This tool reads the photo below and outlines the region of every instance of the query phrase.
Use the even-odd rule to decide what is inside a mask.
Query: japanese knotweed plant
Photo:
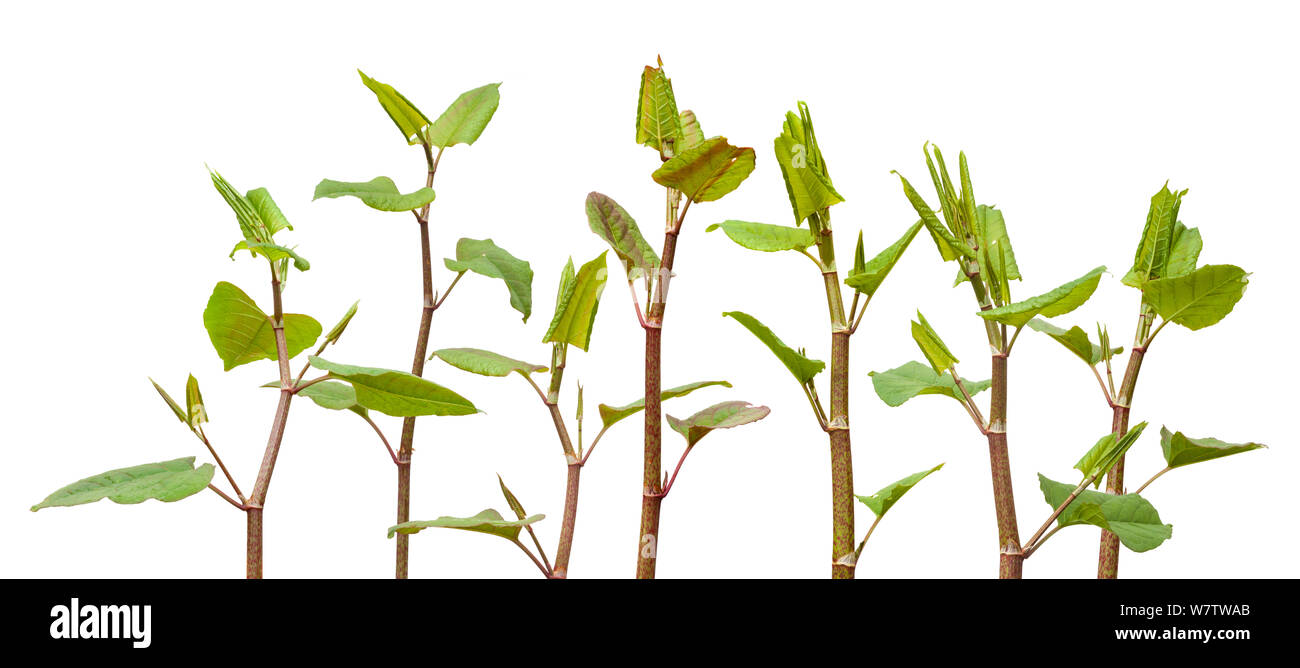
[[[1063,328],[1036,317],[1027,325],[1059,342],[1090,368],[1112,413],[1111,433],[1102,440],[1119,440],[1134,432],[1128,425],[1137,378],[1144,359],[1157,334],[1170,322],[1195,331],[1217,323],[1231,312],[1244,293],[1248,280],[1246,271],[1234,265],[1209,265],[1196,268],[1203,242],[1198,228],[1189,228],[1177,219],[1182,198],[1188,191],[1173,192],[1165,185],[1153,196],[1132,267],[1124,276],[1121,283],[1141,291],[1136,330],[1123,376],[1116,389],[1111,360],[1123,348],[1111,348],[1107,327],[1097,324],[1098,344],[1093,344],[1081,326]],[[1107,492],[1121,499],[1139,494],[1155,479],[1175,468],[1264,447],[1256,443],[1228,443],[1212,438],[1195,438],[1161,427],[1160,439],[1166,465],[1131,494],[1125,494],[1123,453],[1115,459],[1107,477]],[[1132,548],[1134,542],[1121,530],[1103,523],[1097,577],[1117,578],[1120,542]],[[1092,500],[1103,508],[1120,501],[1095,492]],[[1042,487],[1051,504],[1050,488],[1058,491],[1062,486],[1044,478]],[[1083,514],[1077,504],[1066,511],[1077,516]],[[1105,381],[1097,368],[1105,365]],[[1037,549],[1032,540],[1025,551]]]
[[[250,579],[263,577],[263,516],[267,495],[285,430],[292,398],[300,392],[325,407],[354,410],[369,422],[368,408],[395,415],[424,414],[434,406],[455,406],[459,412],[475,413],[473,405],[455,393],[403,372],[331,364],[319,358],[327,346],[337,343],[356,312],[356,303],[322,339],[322,326],[310,316],[283,312],[282,294],[291,266],[305,272],[311,265],[293,250],[274,239],[279,231],[293,229],[266,189],[260,188],[241,194],[218,173],[211,172],[212,183],[235,214],[243,236],[230,255],[244,249],[268,262],[273,310],[267,315],[247,293],[229,282],[218,282],[203,313],[204,326],[225,370],[261,360],[275,360],[280,378],[264,387],[278,388],[279,397],[260,469],[250,494],[245,496],[204,431],[209,412],[193,374],[186,383],[184,410],[156,381],[153,385],[179,421],[204,445],[229,484],[234,498],[212,483],[214,464],[194,465],[194,456],[109,471],[77,482],[56,491],[32,509],[90,503],[105,498],[124,504],[139,503],[151,498],[169,502],[187,498],[207,488],[246,514],[247,530],[246,574]],[[290,360],[319,342],[315,354],[295,377],[290,370]],[[310,365],[328,370],[325,376],[303,380]]]
[[[521,313],[526,323],[531,311],[531,286],[533,274],[529,264],[497,246],[492,240],[459,239],[456,248],[456,258],[444,260],[445,267],[455,274],[446,289],[439,293],[434,291],[429,222],[431,205],[435,197],[433,182],[444,150],[458,144],[474,144],[491,120],[499,104],[499,83],[488,84],[463,93],[436,120],[431,121],[405,97],[390,85],[377,81],[358,71],[365,86],[373,92],[408,144],[421,147],[425,160],[425,186],[404,195],[390,178],[381,176],[366,182],[321,181],[315,189],[315,198],[355,197],[370,208],[381,211],[413,214],[419,230],[421,248],[422,292],[421,318],[416,339],[411,374],[419,378],[423,375],[433,315],[442,305],[465,273],[471,272],[503,280],[508,290],[511,306]],[[408,522],[410,514],[411,469],[414,450],[415,414],[409,414],[403,421],[400,443],[393,459],[397,473],[397,524]],[[409,552],[408,535],[400,534],[396,542],[396,578],[403,579],[408,576]],[[453,402],[418,414],[452,416],[470,414]]]
[[[456,368],[479,375],[502,377],[517,373],[528,382],[551,417],[567,469],[563,516],[553,565],[531,525],[546,516],[528,515],[519,501],[499,477],[499,487],[516,519],[504,519],[496,509],[487,509],[472,517],[443,517],[430,521],[407,522],[390,528],[389,535],[414,533],[430,527],[463,529],[505,538],[525,552],[546,578],[567,579],[575,531],[582,469],[607,431],[618,422],[645,409],[643,398],[621,406],[598,405],[601,427],[586,449],[583,440],[583,386],[578,384],[576,400],[576,440],[572,436],[559,405],[569,345],[588,351],[595,317],[607,278],[607,251],[575,271],[571,258],[563,269],[557,291],[556,308],[542,342],[551,344],[551,363],[546,391],[532,378],[532,374],[549,372],[546,366],[517,360],[489,351],[470,348],[451,348],[434,351],[433,355]],[[711,407],[683,421],[669,416],[670,425],[688,439],[688,452],[702,437],[714,429],[736,426],[765,416],[769,409],[749,406],[744,402],[728,402]],[[661,401],[685,395],[712,385],[732,386],[727,381],[699,381],[665,390],[660,395]],[[520,540],[521,530],[526,530],[537,551],[536,555]],[[663,491],[670,489],[677,474],[676,470]]]
[[[665,230],[661,255],[644,238],[632,216],[612,198],[594,191],[587,196],[586,208],[590,229],[607,242],[623,264],[637,317],[645,333],[644,411],[645,427],[642,505],[636,577],[651,578],[655,575],[661,504],[671,485],[662,465],[661,358],[661,337],[679,235],[688,210],[693,204],[718,200],[736,189],[755,168],[755,150],[731,145],[725,137],[706,138],[693,111],[678,111],[670,80],[659,62],[657,67],[646,66],[642,73],[636,121],[636,142],[656,150],[662,165],[650,175],[654,181],[665,188]],[[685,436],[688,443],[677,468],[701,435],[712,428],[737,426],[766,416],[768,409],[739,402],[725,402],[700,411],[683,422],[669,417],[672,428]],[[644,282],[645,308],[641,308],[636,280]]]
[[[853,470],[848,403],[849,391],[849,345],[873,296],[920,229],[921,223],[913,224],[900,238],[869,261],[865,258],[862,232],[858,236],[853,267],[843,282],[854,290],[851,306],[846,313],[836,260],[829,207],[844,201],[832,184],[807,105],[800,101],[797,114],[789,111],[774,145],[797,227],[731,220],[710,226],[708,230],[722,229],[731,240],[745,248],[766,252],[795,251],[811,260],[819,272],[827,304],[831,338],[831,371],[829,412],[823,407],[813,378],[825,368],[824,362],[804,357],[804,351],[790,348],[759,320],[743,312],[726,312],[767,346],[797,379],[821,429],[829,436],[831,467],[832,534],[831,577],[841,579],[854,578],[856,564],[867,539],[856,548],[853,496]],[[872,497],[858,497],[875,513],[877,523],[893,500],[873,505],[872,498],[896,499],[901,492],[890,492],[891,487],[905,491],[937,467],[902,480]],[[816,246],[815,257],[808,249]]]

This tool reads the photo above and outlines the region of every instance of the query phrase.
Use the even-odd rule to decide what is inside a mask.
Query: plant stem
[[[228,481],[231,485],[241,504],[247,503],[247,501],[233,477],[200,427],[193,431],[205,445],[222,471]]]
[[[1023,555],[1020,546],[1006,433],[1007,415],[1007,354],[997,353],[992,356],[992,379],[989,426],[987,435],[998,529],[1000,557],[999,577],[1003,579],[1018,579],[1022,577]]]
[[[1172,467],[1165,467],[1159,471],[1139,487],[1133,494],[1139,494],[1148,486],[1157,479],[1172,469]]]
[[[280,279],[273,263],[271,269],[274,310],[272,321],[281,385],[280,396],[264,456],[251,497],[246,504],[247,522],[247,543],[246,574],[249,579],[261,579],[263,570],[262,550],[263,544],[263,519],[262,514],[275,464],[283,437],[291,400],[293,396],[286,339],[284,329]]]
[[[1113,410],[1112,431],[1118,439],[1127,433],[1133,395],[1146,350],[1142,345],[1135,345],[1130,351],[1129,359],[1121,385],[1115,399]],[[1109,531],[1103,530],[1101,535],[1099,552],[1097,578],[1102,579],[1114,579],[1118,577],[1119,538]],[[1107,492],[1113,494],[1123,494],[1124,466],[1124,459],[1122,456],[1107,476]],[[1140,324],[1138,336],[1139,341],[1143,340],[1143,329]]]
[[[831,575],[833,579],[853,579],[855,574],[855,566],[844,563],[840,559],[854,552],[855,528],[853,489],[853,468],[850,432],[848,420],[848,393],[849,331],[833,331],[832,336],[830,411],[830,421],[827,428],[830,442],[831,476],[831,496],[833,531]]]
[[[662,490],[661,342],[663,317],[666,309],[667,292],[674,261],[679,225],[675,225],[666,231],[656,296],[649,305],[645,324],[644,399],[645,427],[642,508],[636,577],[643,579],[654,578],[657,556]],[[673,214],[670,205],[669,218]]]

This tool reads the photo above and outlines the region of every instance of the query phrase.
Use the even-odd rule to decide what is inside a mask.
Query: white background
[[[639,71],[662,53],[680,107],[696,111],[706,132],[758,150],[758,170],[730,197],[691,208],[682,237],[665,335],[665,386],[721,377],[735,383],[665,404],[678,417],[720,400],[743,399],[773,407],[763,423],[710,436],[690,457],[663,511],[659,567],[661,577],[824,577],[829,569],[828,447],[793,379],[724,309],[752,312],[789,343],[827,360],[829,339],[820,277],[804,257],[747,252],[705,226],[729,218],[792,224],[771,145],[785,111],[808,100],[842,204],[833,210],[842,260],[863,228],[871,254],[893,241],[915,218],[890,169],[903,171],[934,204],[920,148],[927,139],[970,159],[979,198],[1004,210],[1025,281],[1013,287],[1018,299],[1045,291],[1102,263],[1111,268],[1093,300],[1059,324],[1109,323],[1117,343],[1129,345],[1139,293],[1122,285],[1151,195],[1165,182],[1188,189],[1181,218],[1204,234],[1203,263],[1235,263],[1253,272],[1249,292],[1225,322],[1197,333],[1172,325],[1156,341],[1143,370],[1133,418],[1154,424],[1129,457],[1133,485],[1160,468],[1158,426],[1273,447],[1169,473],[1145,493],[1176,530],[1159,550],[1121,556],[1123,577],[1272,577],[1293,575],[1292,480],[1297,467],[1290,405],[1296,172],[1295,9],[1284,5],[1093,3],[1086,12],[1027,4],[834,6],[806,3],[682,4],[653,16],[609,3],[555,6],[316,3],[293,8],[227,2],[219,11],[161,4],[13,5],[0,28],[6,90],[1,122],[6,235],[3,418],[3,573],[23,577],[242,577],[245,517],[209,492],[179,502],[26,510],[57,487],[107,469],[207,452],[172,417],[145,377],[152,376],[179,398],[187,372],[199,377],[212,419],[208,432],[246,491],[251,489],[277,397],[256,387],[275,376],[269,361],[223,373],[200,320],[213,283],[232,280],[270,308],[263,263],[225,257],[240,232],[203,170],[206,161],[244,190],[266,185],[297,228],[286,236],[314,266],[289,282],[285,307],[331,325],[355,298],[361,308],[331,360],[407,369],[420,310],[418,232],[411,215],[373,212],[354,200],[310,201],[316,182],[391,176],[407,191],[422,184],[422,154],[405,144],[354,70],[393,84],[432,117],[467,88],[502,80],[500,111],[475,146],[448,149],[437,178],[433,220],[435,258],[451,255],[458,237],[491,238],[534,266],[534,316],[522,325],[499,281],[468,274],[436,317],[431,347],[475,346],[542,363],[558,271],[570,254],[580,264],[606,248],[588,229],[581,205],[591,189],[616,197],[658,246],[664,192],[648,178],[659,159],[632,139]],[[863,494],[942,461],[948,465],[911,492],[879,526],[857,571],[860,577],[993,577],[997,560],[986,445],[956,402],[928,396],[891,410],[876,398],[866,374],[919,358],[907,326],[919,306],[961,359],[964,376],[987,378],[987,354],[972,298],[922,233],[883,286],[854,342],[851,377],[856,487]],[[391,577],[395,470],[363,421],[295,400],[266,512],[267,577]],[[416,519],[504,508],[494,474],[501,473],[529,510],[550,515],[538,528],[552,556],[563,502],[564,463],[546,412],[522,380],[474,377],[432,361],[427,374],[473,400],[487,415],[420,420],[412,515]],[[1011,360],[1010,445],[1022,539],[1047,516],[1035,473],[1073,481],[1072,463],[1109,427],[1110,414],[1088,369],[1047,337],[1026,331]],[[585,469],[572,576],[630,577],[637,545],[641,470],[640,418],[614,428]],[[590,353],[571,353],[563,411],[572,417],[574,380],[585,384],[591,437],[598,402],[624,404],[640,395],[642,335],[617,277],[605,292]],[[536,577],[534,566],[506,542],[480,534],[431,530],[412,538],[412,577]],[[1026,577],[1092,577],[1099,531],[1077,526],[1062,532],[1026,565]],[[665,429],[665,465],[675,462],[682,442]],[[400,420],[378,416],[395,443]],[[858,507],[859,536],[872,516]]]

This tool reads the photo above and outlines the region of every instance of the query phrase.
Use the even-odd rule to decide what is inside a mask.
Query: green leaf
[[[366,205],[377,210],[391,212],[405,212],[419,209],[435,200],[435,193],[431,188],[423,187],[408,194],[401,194],[394,182],[389,177],[379,176],[367,182],[346,182],[324,179],[316,186],[313,201],[321,198],[356,197]]]
[[[77,481],[50,494],[40,503],[31,507],[32,511],[51,507],[72,506],[95,502],[105,498],[119,504],[137,504],[149,499],[157,499],[164,502],[173,502],[195,494],[206,488],[214,474],[214,466],[210,463],[194,468],[195,458],[191,456],[163,462],[153,463],[112,470]]]
[[[1022,327],[1038,316],[1053,317],[1071,312],[1086,302],[1095,291],[1105,267],[1101,266],[1094,269],[1083,276],[1060,286],[1048,292],[1016,303],[1008,304],[978,313],[983,318],[1018,328]]]
[[[894,172],[899,176],[905,195],[920,217],[921,221],[930,233],[944,261],[952,261],[964,256],[972,260],[978,259],[975,252],[963,242],[956,239],[919,194],[915,190],[905,177]]]
[[[1048,335],[1091,366],[1100,363],[1105,357],[1103,349],[1099,346],[1092,343],[1086,332],[1078,326],[1073,326],[1068,331],[1040,318],[1035,318],[1026,323],[1030,328]],[[1112,356],[1123,352],[1123,347],[1118,347],[1111,350]]]
[[[220,173],[209,169],[210,177],[215,188],[235,214],[243,236],[248,243],[272,243],[272,233],[269,225],[261,216],[256,206],[245,196],[240,194]],[[274,223],[282,222],[287,225],[281,214],[280,219]]]
[[[1057,521],[1060,527],[1082,524],[1090,524],[1110,531],[1116,535],[1125,546],[1136,552],[1144,552],[1155,548],[1172,536],[1172,526],[1162,523],[1156,510],[1150,503],[1137,494],[1116,495],[1085,489],[1058,517]],[[1064,502],[1077,487],[1053,481],[1039,473],[1040,487],[1048,504],[1054,510]]]
[[[422,143],[423,137],[423,129],[428,126],[430,122],[424,114],[390,85],[382,83],[368,77],[365,73],[358,70],[363,82],[376,96],[378,100],[410,145]]]
[[[349,384],[342,382],[327,380],[314,383],[299,389],[296,393],[307,397],[320,407],[331,410],[348,410],[368,419],[368,410],[357,402],[355,389]],[[280,389],[281,385],[279,381],[272,381],[262,385],[263,388]]]
[[[807,114],[807,106],[800,102],[800,115],[787,111],[781,134],[774,139],[774,152],[783,177],[796,221],[799,226],[812,215],[844,200],[834,187],[827,172],[814,136],[810,138],[810,127],[803,121],[810,118]]]
[[[655,251],[643,237],[633,218],[616,202],[611,198],[598,192],[590,192],[586,199],[586,210],[590,229],[607,242],[622,261],[630,281],[642,272],[652,274],[659,265],[659,259]]]
[[[309,356],[312,367],[328,372],[332,378],[349,382],[355,390],[358,403],[362,406],[395,417],[407,417],[429,415],[454,416],[474,414],[478,412],[471,402],[458,394],[433,382],[406,372],[333,363],[316,356]]]
[[[1248,274],[1240,268],[1232,265],[1207,265],[1189,274],[1177,277],[1147,281],[1142,287],[1143,301],[1152,306],[1163,319],[1196,330],[1215,324],[1228,315],[1242,297],[1248,283]]]
[[[881,517],[906,493],[924,478],[942,468],[945,464],[941,463],[933,468],[913,474],[886,486],[871,496],[857,496],[858,500],[868,507],[877,517]]]
[[[1181,431],[1172,433],[1162,425],[1161,434],[1161,445],[1168,468],[1176,468],[1248,451],[1268,447],[1258,443],[1243,443],[1239,444],[1229,443],[1213,438],[1193,438],[1185,436]]]
[[[882,372],[869,372],[873,386],[878,396],[889,406],[896,407],[917,396],[929,394],[947,396],[964,403],[964,397],[949,373],[938,374],[925,364],[913,360],[898,367]],[[990,380],[976,381],[962,379],[966,390],[972,397],[992,386]]]
[[[544,337],[543,342],[565,343],[574,345],[587,352],[589,348],[594,322],[607,277],[606,250],[596,258],[584,264],[575,276],[571,258],[567,263],[557,295],[557,304],[553,318]]]
[[[729,401],[719,403],[704,409],[683,420],[678,419],[670,415],[666,415],[670,427],[687,439],[687,448],[692,447],[713,430],[718,429],[731,428],[758,421],[770,414],[770,408],[763,406],[752,406],[746,401]]]
[[[730,146],[725,137],[715,137],[680,153],[666,162],[652,174],[652,178],[661,185],[679,190],[692,202],[716,201],[736,189],[753,171],[755,164],[755,154],[752,148]]]
[[[292,259],[296,268],[300,271],[309,271],[310,263],[304,258],[297,254],[294,250],[287,247],[271,243],[257,242],[250,242],[245,240],[237,243],[230,253],[231,259],[239,250],[248,250],[252,256],[262,256],[274,263],[288,258]]]
[[[273,235],[282,229],[294,230],[289,222],[271,196],[267,188],[257,188],[247,192],[245,196],[271,235]]]
[[[1188,191],[1171,192],[1166,184],[1152,197],[1142,237],[1135,255],[1133,267],[1121,280],[1126,285],[1141,288],[1146,281],[1176,275],[1165,272],[1181,226],[1177,221],[1177,216],[1181,203],[1181,199]]]
[[[1022,279],[1006,227],[1002,212],[995,208],[984,205],[979,205],[974,209],[975,233],[980,241],[981,249],[988,252],[990,258],[997,260],[1000,256],[1005,264],[1005,270],[998,270],[997,274],[1004,280],[1018,280]],[[989,275],[995,273],[982,252],[979,257],[982,272]],[[964,271],[959,270],[954,286],[969,280]]]
[[[326,344],[333,344],[337,342],[357,312],[359,304],[359,300],[351,305],[345,314],[340,320],[326,335]]]
[[[844,283],[858,292],[873,296],[883,281],[897,263],[923,224],[917,222],[910,227],[901,238],[858,268],[856,259],[854,271],[850,271]]]
[[[1098,487],[1104,474],[1112,469],[1138,439],[1148,424],[1147,422],[1141,422],[1128,430],[1123,437],[1117,438],[1113,432],[1104,436],[1076,463],[1075,468],[1081,472],[1084,480],[1095,477],[1093,486]]]
[[[187,424],[193,428],[197,428],[199,424],[208,422],[208,417],[197,379],[190,373],[186,387],[186,413],[188,416]]]
[[[523,506],[505,484],[501,476],[498,473],[498,479],[500,488],[509,506],[516,515],[520,521],[527,519],[527,514]]]
[[[505,520],[495,509],[487,509],[472,517],[464,518],[444,516],[435,520],[407,522],[389,528],[387,537],[391,538],[398,533],[405,534],[415,534],[426,528],[452,528],[494,535],[516,542],[523,527],[544,519],[545,515],[538,514],[519,520]]]
[[[471,271],[492,278],[501,278],[505,283],[509,294],[511,306],[523,315],[523,321],[526,322],[531,313],[532,300],[531,291],[533,272],[528,262],[519,259],[497,246],[492,239],[479,240],[463,238],[457,242],[456,252],[457,260],[445,259],[445,265],[449,270],[457,272]]]
[[[510,358],[493,352],[472,348],[449,348],[434,351],[429,359],[438,358],[454,367],[468,372],[486,376],[503,377],[515,372],[527,375],[536,372],[545,372],[548,368],[543,365],[537,365]]]
[[[701,127],[693,111],[689,110],[683,110],[679,115],[682,134],[681,146],[677,150],[684,150],[696,147],[703,142],[706,138],[702,131]]]
[[[607,429],[619,421],[644,409],[644,396],[626,405],[615,407],[604,404],[598,405],[598,410],[601,417],[603,428]],[[660,397],[661,402],[669,399],[687,395],[694,391],[705,387],[717,385],[732,388],[731,382],[720,381],[700,381],[676,387],[661,391]]]
[[[177,418],[184,424],[188,426],[190,424],[186,414],[177,403],[157,382],[150,378],[149,380],[155,389],[171,409]]]
[[[646,66],[643,70],[638,98],[636,142],[659,151],[662,157],[668,158],[687,147],[678,145],[683,139],[683,120],[677,109],[670,79],[665,75],[660,61],[659,67]],[[699,129],[697,124],[694,131],[698,133]]]
[[[917,314],[919,321],[911,321],[911,332],[912,336],[936,374],[941,375],[959,361],[950,351],[922,314],[918,310]]]
[[[237,366],[262,359],[278,360],[271,318],[246,294],[232,283],[218,282],[203,313],[204,324],[213,345],[224,364],[224,370],[228,371]],[[283,315],[288,357],[292,358],[315,343],[322,330],[320,323],[309,316],[297,314]]]
[[[729,220],[711,225],[705,230],[709,232],[721,228],[732,241],[743,247],[756,251],[771,252],[791,250],[803,250],[813,245],[815,240],[811,232],[805,229],[761,223]]]
[[[1175,228],[1175,236],[1174,243],[1164,269],[1164,277],[1170,278],[1184,275],[1194,271],[1202,248],[1202,240],[1198,228],[1185,228],[1182,223],[1178,223]]]
[[[430,145],[441,149],[459,144],[472,145],[480,136],[494,115],[499,105],[499,82],[482,86],[461,94],[443,113],[439,118],[429,125],[426,134]]]
[[[753,317],[743,312],[736,311],[722,313],[726,317],[732,317],[752,333],[772,351],[801,384],[807,384],[819,373],[825,368],[824,362],[811,359],[796,351],[785,344],[767,327]]]

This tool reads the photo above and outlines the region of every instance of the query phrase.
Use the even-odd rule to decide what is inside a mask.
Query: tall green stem
[[[1018,579],[1022,577],[1023,557],[1020,544],[1007,442],[1007,353],[997,353],[992,356],[992,376],[990,414],[987,436],[999,539],[1000,556],[999,577],[1003,579]]]
[[[1114,400],[1112,430],[1117,439],[1127,433],[1132,400],[1141,367],[1146,351],[1142,344],[1144,337],[1144,328],[1139,326],[1138,344],[1131,348],[1128,364],[1120,387]],[[1100,541],[1097,578],[1102,579],[1114,579],[1118,577],[1119,546],[1118,536],[1103,529]],[[1124,460],[1122,456],[1109,473],[1107,480],[1107,492],[1113,494],[1124,494]]]
[[[830,420],[827,427],[830,441],[832,514],[833,528],[832,579],[852,579],[855,575],[855,566],[841,562],[841,558],[854,554],[855,528],[853,486],[853,467],[850,432],[848,421],[848,393],[849,331],[837,331],[832,334]]]
[[[263,510],[273,472],[285,429],[291,400],[293,395],[286,339],[284,328],[280,278],[273,263],[270,270],[274,309],[272,320],[281,387],[280,395],[263,459],[251,496],[246,504],[247,522],[246,561],[246,576],[250,579],[261,579],[263,571]]]

